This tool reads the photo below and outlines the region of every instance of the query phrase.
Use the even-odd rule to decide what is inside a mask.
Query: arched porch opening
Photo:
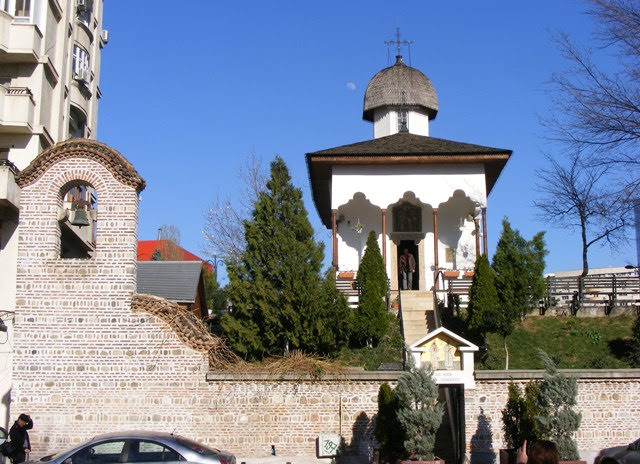
[[[399,200],[388,206],[386,215],[388,227],[387,226],[388,254],[387,271],[389,276],[392,292],[402,288],[402,280],[400,258],[405,247],[414,258],[416,271],[412,280],[411,290],[428,290],[433,284],[432,271],[432,254],[429,250],[427,237],[431,235],[433,230],[432,209],[430,205],[423,203],[412,191],[407,191]]]
[[[365,249],[368,235],[372,230],[379,239],[379,244],[382,250],[382,208],[371,203],[362,192],[357,192],[347,203],[340,206],[336,212],[337,256],[337,271],[357,271]]]

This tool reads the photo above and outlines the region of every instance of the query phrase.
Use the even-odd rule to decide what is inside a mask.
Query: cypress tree
[[[525,315],[537,306],[538,301],[544,296],[545,284],[543,273],[545,265],[544,257],[547,253],[544,240],[544,232],[537,233],[531,241],[525,240],[518,231],[512,228],[506,217],[502,222],[503,228],[493,260],[493,268],[495,272],[495,283],[501,310],[500,324],[496,327],[497,331],[503,338],[506,360],[505,369],[508,369],[509,357],[506,339],[513,331],[517,321],[524,319]]]
[[[485,255],[478,257],[475,264],[474,275],[470,289],[468,310],[469,314],[469,328],[473,331],[477,332],[482,335],[486,343],[486,334],[490,332],[498,332],[503,322],[503,315],[500,310],[498,296],[495,284],[495,274],[489,263],[488,259]]]
[[[323,257],[323,246],[314,240],[312,227],[302,200],[302,191],[293,186],[286,164],[279,156],[271,164],[271,175],[264,191],[260,193],[250,220],[244,222],[246,248],[239,262],[226,262],[229,280],[228,297],[232,307],[231,313],[224,316],[221,325],[231,345],[236,352],[248,359],[256,360],[268,355],[281,355],[291,349],[314,351],[316,347],[310,345],[312,339],[311,326],[307,321],[313,317],[320,288],[320,270]]]
[[[360,343],[376,344],[386,332],[389,325],[389,316],[387,312],[385,299],[387,291],[387,275],[378,244],[375,232],[371,230],[367,239],[365,252],[359,266],[357,278],[361,291],[358,310],[357,323],[358,330],[357,334]]]

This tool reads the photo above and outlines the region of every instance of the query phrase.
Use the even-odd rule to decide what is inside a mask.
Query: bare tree
[[[203,231],[205,245],[202,250],[206,255],[225,261],[237,261],[242,255],[245,248],[244,227],[243,222],[250,217],[255,203],[261,193],[265,188],[267,176],[263,166],[262,158],[252,150],[246,161],[241,167],[237,175],[239,183],[242,187],[235,195],[233,199],[229,196],[216,198],[205,213],[205,225]]]
[[[589,49],[575,44],[565,33],[557,37],[562,52],[570,65],[568,72],[554,74],[551,79],[555,111],[553,116],[545,120],[555,139],[569,144],[570,150],[580,152],[583,156],[583,163],[600,167],[605,166],[613,168],[605,173],[611,180],[620,184],[619,192],[624,196],[637,197],[640,180],[640,58],[640,3],[636,0],[590,0],[592,7],[588,12],[596,21],[597,29],[594,38],[597,49]],[[606,59],[606,68],[598,64],[598,54],[603,54]]]
[[[154,251],[153,259],[156,260],[175,261],[184,259],[184,255],[182,250],[179,246],[180,240],[180,231],[174,224],[164,224],[158,230],[158,240],[162,241],[159,246],[159,248]]]
[[[536,189],[542,197],[533,203],[539,210],[539,216],[554,227],[566,229],[579,230],[582,244],[582,264],[583,268],[579,281],[579,301],[582,301],[584,290],[584,278],[589,272],[588,255],[589,248],[596,243],[602,242],[614,247],[626,241],[625,229],[631,224],[631,202],[628,197],[609,186],[607,176],[610,166],[595,166],[584,162],[578,152],[568,157],[566,165],[549,156],[546,157],[550,167],[537,171],[538,181]]]

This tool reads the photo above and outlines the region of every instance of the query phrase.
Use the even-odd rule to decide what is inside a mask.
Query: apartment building
[[[15,181],[15,175],[24,168],[45,149],[56,143],[72,137],[96,138],[101,48],[108,42],[108,31],[102,29],[103,0],[0,0],[0,361],[0,398],[0,425],[6,425],[10,400],[12,323],[15,305],[17,248],[19,230],[20,190]],[[61,218],[62,238],[70,237],[71,257],[91,253],[92,227],[76,227],[73,222],[77,222],[76,213],[71,213],[67,219]],[[91,223],[91,201],[95,196],[94,192],[74,186],[68,193],[62,192],[64,203],[87,204],[84,220]]]

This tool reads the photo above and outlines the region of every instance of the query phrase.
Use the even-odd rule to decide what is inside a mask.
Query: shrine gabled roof
[[[479,347],[444,327],[439,327],[422,338],[411,344],[409,348],[411,350],[418,350],[429,341],[438,337],[442,334],[457,343],[457,348],[461,351],[469,351],[474,352],[479,350]]]
[[[314,202],[321,219],[327,228],[331,228],[331,183],[332,167],[336,165],[407,165],[430,164],[482,163],[485,167],[486,189],[489,194],[512,153],[511,150],[484,146],[413,134],[406,132],[401,132],[388,136],[313,152],[306,154],[306,158]]]

